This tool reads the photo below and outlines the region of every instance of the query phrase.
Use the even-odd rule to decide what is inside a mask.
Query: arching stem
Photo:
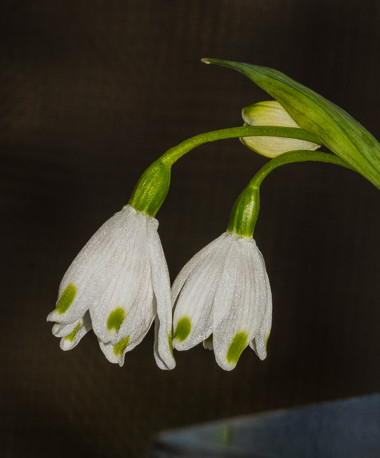
[[[283,165],[300,162],[310,161],[328,163],[338,165],[349,169],[354,170],[350,165],[340,158],[330,153],[302,150],[284,153],[266,163],[254,176],[239,196],[234,205],[230,218],[228,226],[228,231],[233,232],[240,236],[247,237],[253,237],[254,231],[259,214],[260,206],[260,187],[264,179],[274,170]]]
[[[177,160],[196,147],[206,143],[233,138],[256,136],[283,137],[288,138],[292,138],[309,141],[314,143],[321,144],[321,142],[317,137],[305,130],[298,128],[263,126],[241,126],[213,131],[197,135],[182,142],[176,146],[171,148],[162,155],[159,160],[169,166],[173,165]]]

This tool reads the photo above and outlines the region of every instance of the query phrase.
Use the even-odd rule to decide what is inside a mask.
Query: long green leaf
[[[380,188],[380,144],[365,128],[342,109],[315,92],[274,69],[243,63],[209,58],[202,60],[206,63],[211,63],[232,68],[244,74],[275,99],[284,107],[299,126],[317,136],[325,146],[348,163],[377,187]]]

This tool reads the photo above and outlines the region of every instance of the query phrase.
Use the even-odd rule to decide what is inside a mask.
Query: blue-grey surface
[[[378,394],[290,410],[284,410],[208,424],[162,434],[155,443],[151,453],[151,457],[241,457],[245,456],[254,457],[351,458],[371,458],[380,457],[380,395]]]

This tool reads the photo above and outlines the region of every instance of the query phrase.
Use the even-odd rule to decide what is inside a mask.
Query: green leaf
[[[342,109],[313,91],[274,69],[244,63],[215,59],[203,59],[203,62],[229,67],[241,72],[253,81],[281,104],[300,127],[316,135],[326,147],[348,163],[377,187],[380,188],[380,144],[365,128]]]

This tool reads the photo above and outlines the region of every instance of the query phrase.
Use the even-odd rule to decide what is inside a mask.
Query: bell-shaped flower
[[[256,126],[267,126],[288,127],[299,128],[300,126],[295,122],[284,108],[276,101],[263,101],[243,108],[242,115],[245,125]],[[241,138],[242,142],[251,149],[262,155],[272,158],[289,151],[300,150],[314,150],[319,149],[320,145],[304,140],[280,137],[255,136]]]
[[[53,328],[53,334],[61,339],[61,349],[66,350],[73,348],[89,330],[93,329],[99,341],[100,347],[109,361],[123,365],[126,352],[131,350],[140,343],[155,320],[155,335],[154,354],[158,366],[163,369],[172,369],[175,365],[171,345],[171,332],[172,316],[170,296],[170,283],[168,269],[157,230],[158,222],[155,218],[136,210],[133,206],[128,205],[112,217],[97,231],[80,252],[63,277],[55,310],[50,313],[47,319],[56,323]]]
[[[241,236],[228,231],[205,247],[190,260],[180,272],[172,287],[172,301],[175,306],[173,322],[174,335],[173,346],[178,350],[188,350],[203,341],[205,348],[214,349],[216,360],[220,367],[226,370],[233,370],[243,350],[249,345],[262,360],[266,357],[266,344],[270,333],[272,317],[272,302],[270,286],[263,258],[253,238]]]

